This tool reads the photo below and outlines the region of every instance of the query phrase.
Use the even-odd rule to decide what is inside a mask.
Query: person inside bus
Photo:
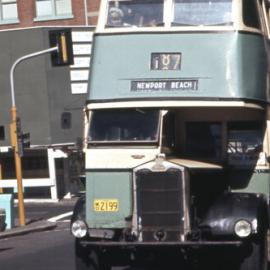
[[[112,26],[122,26],[123,24],[123,20],[124,14],[122,10],[120,8],[116,7],[111,7],[109,11],[108,22],[109,25]]]
[[[151,26],[155,26],[163,21],[163,2],[160,0],[156,1],[150,0],[135,0],[131,1],[110,1],[108,13],[108,17],[107,24],[109,26],[117,27],[128,26],[138,27]]]

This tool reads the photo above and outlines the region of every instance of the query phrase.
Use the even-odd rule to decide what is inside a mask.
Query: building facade
[[[26,0],[0,0],[0,29],[8,29],[43,26],[71,26],[79,25],[94,26],[97,21],[100,0]]]
[[[79,161],[78,163],[76,144],[82,136],[83,130],[83,112],[88,86],[88,79],[90,67],[92,35],[97,20],[99,5],[99,0],[0,0],[0,61],[5,64],[0,67],[0,85],[1,89],[0,108],[0,192],[16,192],[16,176],[14,172],[13,152],[10,146],[10,136],[9,131],[11,98],[9,76],[10,68],[16,59],[28,54],[49,48],[49,31],[61,28],[69,28],[72,32],[74,59],[74,64],[67,67],[52,67],[49,54],[20,63],[15,73],[15,90],[16,104],[21,121],[23,132],[30,132],[31,147],[26,152],[22,159],[23,175],[23,182],[26,198],[36,198],[43,197],[56,200],[71,192],[76,192],[78,185]]]

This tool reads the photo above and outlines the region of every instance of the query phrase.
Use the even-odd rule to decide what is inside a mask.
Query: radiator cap
[[[167,168],[166,167],[164,163],[166,157],[164,153],[161,153],[157,155],[155,161],[154,160],[154,165],[152,167],[152,171],[166,171]]]

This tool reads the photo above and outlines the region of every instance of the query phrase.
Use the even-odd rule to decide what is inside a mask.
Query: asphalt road
[[[0,269],[5,270],[75,270],[75,259],[73,246],[74,240],[69,231],[69,226],[67,222],[58,222],[58,225],[56,229],[51,231],[34,233],[27,235],[16,237],[4,240],[0,240]],[[114,267],[113,270],[140,270],[128,267]]]
[[[3,270],[75,270],[75,258],[73,245],[74,239],[69,230],[69,223],[65,221],[59,221],[56,229],[50,231],[38,232],[26,235],[3,240],[0,240],[0,269]],[[147,270],[140,268],[132,268],[127,266],[125,267],[113,267],[113,270]],[[170,270],[168,266],[161,270]],[[185,270],[189,269],[181,269]]]
[[[69,230],[69,222],[70,215],[56,222],[58,225],[55,230],[35,233],[8,239],[0,240],[0,270],[21,270],[37,270],[41,269],[52,270],[63,270],[75,270],[74,259],[74,254],[73,243],[74,239]],[[34,222],[38,220],[46,220],[60,215],[66,213],[71,213],[77,198],[73,198],[75,199],[62,201],[55,203],[26,203],[25,205],[26,223]],[[15,224],[18,225],[18,209],[16,203],[14,208]]]
[[[27,222],[33,222],[37,220],[46,219],[57,217],[57,227],[53,230],[33,233],[8,239],[4,239],[0,240],[0,269],[3,270],[55,270],[75,270],[74,238],[70,233],[69,224],[70,215],[65,216],[66,213],[71,213],[72,210],[77,198],[71,199],[73,200],[62,201],[58,203],[30,203],[25,204],[25,209]],[[116,268],[116,267],[112,270],[136,270],[128,267]],[[18,222],[17,217],[17,205],[15,205],[15,211],[16,223]],[[64,217],[60,217],[64,214]]]
[[[75,270],[74,262],[73,237],[70,235],[68,225],[64,223],[59,225],[55,230],[44,232],[34,233],[5,240],[0,240],[0,266],[1,270],[44,270]]]

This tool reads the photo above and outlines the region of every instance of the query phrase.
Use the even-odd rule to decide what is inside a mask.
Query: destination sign
[[[131,91],[173,91],[177,90],[184,91],[198,90],[198,80],[178,79],[180,80],[157,80],[149,81],[151,80],[141,81],[131,81]]]

